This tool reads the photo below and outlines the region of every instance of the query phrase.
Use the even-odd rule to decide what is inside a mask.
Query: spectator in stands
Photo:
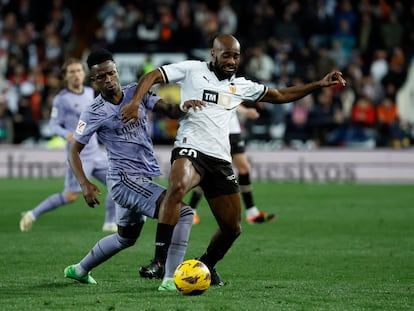
[[[375,128],[376,122],[376,114],[375,107],[372,101],[366,96],[362,95],[356,101],[352,109],[351,121],[351,125],[347,133],[346,140],[346,146],[368,147],[370,148],[375,147],[375,142],[377,137]]]
[[[33,144],[38,142],[40,138],[40,134],[38,125],[33,118],[33,114],[30,99],[30,94],[28,94],[19,98],[18,103],[18,110],[16,114],[15,113],[13,118],[14,124],[14,139],[13,143],[18,144],[22,143]]]
[[[312,95],[309,95],[293,103],[293,106],[290,112],[286,116],[286,128],[285,135],[284,139],[286,144],[296,148],[300,148],[312,139],[311,130],[311,126],[309,120],[310,112],[312,111],[313,99]]]
[[[218,31],[221,33],[229,34],[234,35],[236,34],[238,23],[238,18],[236,13],[231,5],[231,2],[228,0],[223,0],[219,1],[219,6],[217,14],[218,22]]]
[[[403,141],[406,136],[400,125],[397,108],[395,103],[390,97],[385,97],[379,104],[376,108],[377,120],[377,130],[378,134],[377,139],[377,146],[383,147],[387,146],[391,146],[395,148],[399,148],[403,145]]]
[[[318,56],[315,62],[315,65],[316,75],[319,76],[323,75],[335,68],[336,68],[336,64],[329,54],[329,50],[327,46],[321,46],[318,52]]]
[[[174,38],[174,34],[177,28],[177,22],[174,15],[170,5],[164,3],[158,4],[158,12],[160,24],[160,38],[159,47],[161,51],[168,51],[173,49],[175,45]]]
[[[84,6],[75,1],[49,0],[41,9],[34,0],[16,1],[3,1],[0,7],[0,70],[7,77],[11,76],[18,64],[23,65],[27,73],[38,65],[46,78],[42,99],[43,110],[56,79],[55,67],[60,68],[63,56],[73,53],[79,58],[86,48],[82,45],[87,42],[104,47],[110,45],[118,52],[135,52],[148,46],[135,43],[137,24],[149,12],[153,12],[156,22],[168,26],[160,30],[168,39],[172,29],[174,45],[162,45],[159,39],[148,45],[152,52],[165,48],[170,52],[186,52],[190,58],[202,58],[202,53],[193,54],[194,49],[205,49],[208,45],[209,35],[219,30],[231,32],[235,32],[246,49],[265,41],[267,51],[279,65],[274,74],[277,79],[299,77],[312,80],[337,67],[343,68],[345,62],[344,51],[348,52],[348,68],[352,68],[354,75],[352,83],[357,94],[366,93],[376,105],[385,97],[395,98],[405,79],[407,65],[414,56],[414,5],[409,1],[365,1],[339,0],[285,1],[280,3],[270,0],[239,2],[223,0],[215,4],[211,2],[182,0],[162,2],[106,0],[99,3],[89,4],[87,8],[96,8],[97,28],[81,26],[94,25],[92,20],[85,22],[79,10],[84,10]],[[6,93],[9,109],[13,114],[17,112],[17,103],[21,95],[0,79],[0,91]],[[389,53],[385,59],[378,60],[374,52],[381,49]],[[246,54],[240,68],[242,73],[251,56]],[[302,46],[299,50],[291,49],[289,42],[295,46],[297,41],[293,37],[297,38]],[[375,80],[368,75],[373,66]],[[295,21],[295,25],[289,24],[289,17]],[[131,41],[131,24],[134,24]],[[312,53],[321,53],[318,58]],[[273,34],[274,29],[280,37]],[[232,12],[237,12],[235,19]],[[382,71],[387,66],[389,71]],[[175,28],[169,26],[176,23]],[[401,54],[404,60],[401,64]]]
[[[194,25],[191,17],[184,15],[177,21],[178,23],[177,28],[174,34],[174,39],[175,47],[176,51],[181,52],[185,52],[189,55],[193,49],[204,45],[206,43],[199,40],[203,41],[201,31],[196,27]]]
[[[266,83],[272,80],[275,68],[275,63],[273,59],[266,53],[266,45],[263,43],[256,47],[252,48],[252,54],[247,63],[245,69],[246,73],[250,78],[255,80],[259,80]]]
[[[334,8],[336,5],[335,0],[331,1],[325,1],[317,0],[316,3],[312,2],[308,2],[304,7],[304,11],[306,12],[305,19],[305,23],[306,27],[302,30],[304,34],[308,40],[308,47],[314,51],[318,51],[321,46],[329,46],[330,38],[332,34],[333,24]]]
[[[159,22],[156,18],[155,12],[149,11],[145,12],[143,20],[137,25],[136,34],[138,40],[138,44],[142,45],[142,47],[148,51],[155,51],[157,48],[157,44],[159,43],[161,26]]]
[[[105,18],[105,19],[102,23],[103,28],[105,33],[105,39],[108,45],[116,47],[117,40],[122,42],[122,36],[125,35],[127,36],[129,34],[122,34],[123,31],[127,33],[127,27],[125,17],[126,13],[124,7],[119,7],[113,14]]]
[[[98,12],[97,16],[99,21],[102,23],[109,17],[115,15],[118,10],[122,8],[122,6],[118,0],[105,0],[103,4],[101,6]]]
[[[271,69],[273,69],[273,76],[277,78],[278,79],[285,76],[287,77],[291,77],[297,72],[296,67],[297,62],[296,62],[289,57],[289,53],[283,50],[278,50],[275,54],[273,60],[274,64],[272,64]]]
[[[389,63],[389,68],[387,73],[383,77],[381,81],[381,86],[383,90],[384,95],[389,97],[395,100],[397,90],[401,88],[406,78],[407,73],[406,66],[405,56],[403,51],[401,47],[396,47],[392,52],[391,57]]]
[[[65,49],[64,51],[64,46],[63,42],[61,38],[57,32],[54,23],[48,23],[45,28],[42,34],[44,45],[44,49],[45,67],[49,69],[53,67],[59,67],[63,60]]]
[[[401,46],[404,34],[404,30],[403,26],[400,22],[395,14],[392,11],[388,16],[387,20],[381,24],[380,29],[381,36],[383,41],[384,47],[389,53],[395,48]]]
[[[63,0],[52,0],[52,7],[50,13],[50,23],[54,24],[56,30],[61,39],[65,42],[67,42],[73,39],[71,35],[73,28],[73,18],[71,10],[64,4]]]
[[[275,17],[275,10],[268,0],[262,0],[260,1],[254,2],[252,10],[248,12],[247,16],[248,20],[246,29],[246,33],[244,34],[245,42],[244,46],[249,47],[257,46],[259,42],[266,42],[272,38],[272,33]]]
[[[205,2],[196,2],[194,10],[194,25],[198,30],[200,32],[201,36],[198,48],[208,48],[210,45],[210,41],[213,35],[217,33],[219,25],[218,26],[218,21],[216,12],[209,8],[208,4]]]
[[[13,121],[12,114],[8,108],[6,101],[5,103],[5,98],[1,97],[0,98],[0,144],[12,144],[14,140],[14,136]]]
[[[334,43],[338,45],[338,48],[342,49],[343,53],[345,54],[347,58],[351,58],[351,54],[357,43],[355,34],[351,31],[351,27],[350,23],[348,19],[342,19],[340,22],[340,27],[338,31],[333,33],[331,40],[331,42],[336,42]]]
[[[383,78],[387,75],[389,68],[389,64],[387,59],[388,55],[387,51],[383,49],[379,49],[374,52],[374,55],[372,63],[371,61],[370,70],[370,74],[371,74],[373,78],[375,83],[380,83]]]
[[[330,137],[331,133],[342,126],[345,120],[340,101],[335,101],[331,89],[329,90],[322,90],[317,96],[312,110],[309,117],[310,118],[309,122],[312,129],[312,138],[316,146],[325,146],[339,143],[342,140],[338,138],[334,139]]]
[[[282,15],[282,19],[276,21],[273,27],[273,34],[274,38],[280,42],[284,47],[287,51],[291,51],[297,48],[301,48],[304,44],[301,29],[297,22],[292,16],[292,12],[288,10],[285,10]]]

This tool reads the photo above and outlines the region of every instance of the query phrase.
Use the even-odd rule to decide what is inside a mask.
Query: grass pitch
[[[93,209],[88,208],[81,198],[75,203],[41,216],[30,232],[20,233],[18,226],[21,212],[30,209],[47,196],[62,189],[63,180],[0,179],[0,299],[0,310],[218,310],[414,310],[414,190],[412,185],[383,185],[254,183],[256,205],[261,209],[278,214],[276,222],[260,225],[249,225],[243,222],[243,233],[217,268],[227,285],[221,288],[212,287],[201,296],[188,297],[172,292],[157,292],[159,280],[146,280],[138,277],[137,267],[148,263],[152,256],[156,221],[149,219],[137,244],[117,255],[93,270],[92,274],[99,284],[95,286],[79,284],[63,278],[63,267],[79,261],[104,234],[101,230],[104,212],[103,206]],[[215,228],[215,223],[204,199],[198,209],[202,223],[193,227],[186,259],[198,256],[203,252]]]

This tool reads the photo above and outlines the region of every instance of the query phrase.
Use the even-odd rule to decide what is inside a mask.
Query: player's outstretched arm
[[[138,119],[138,109],[141,102],[146,93],[149,91],[154,84],[163,83],[164,81],[163,77],[159,69],[156,69],[144,75],[139,81],[135,92],[133,98],[130,103],[122,107],[121,111],[123,122],[127,122],[133,119]]]
[[[342,73],[338,71],[333,71],[328,73],[325,77],[318,81],[313,82],[298,86],[287,87],[277,90],[278,89],[269,88],[262,100],[263,101],[276,104],[280,104],[294,101],[299,99],[313,92],[314,91],[324,87],[328,87],[336,85],[341,85],[345,86],[346,82],[342,75]]]

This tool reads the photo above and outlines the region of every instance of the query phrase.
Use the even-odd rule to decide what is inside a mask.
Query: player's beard
[[[236,71],[237,71],[237,66],[235,70],[235,71],[230,74],[223,70],[222,68],[223,66],[219,63],[217,58],[216,58],[213,63],[214,70],[219,79],[220,80],[227,79],[231,78]]]

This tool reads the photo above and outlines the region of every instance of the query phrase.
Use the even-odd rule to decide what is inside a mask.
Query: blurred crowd
[[[264,144],[281,147],[308,148],[335,146],[374,148],[379,147],[406,148],[414,144],[414,69],[411,65],[414,53],[414,5],[413,1],[383,0],[259,0],[235,1],[157,0],[151,1],[137,0],[73,1],[55,0],[43,1],[41,7],[32,0],[0,0],[0,143],[37,144],[47,141],[53,136],[47,126],[53,97],[61,87],[60,67],[66,57],[73,56],[81,58],[94,46],[103,46],[115,53],[138,53],[175,52],[186,53],[189,59],[204,59],[212,38],[218,32],[234,34],[242,44],[242,62],[238,73],[278,88],[317,80],[333,69],[342,70],[348,86],[322,90],[295,102],[278,106],[265,103],[254,103],[261,115],[257,121],[242,120],[245,137],[250,144]],[[141,69],[152,69],[150,56],[147,64],[137,64],[137,79],[142,73]]]

